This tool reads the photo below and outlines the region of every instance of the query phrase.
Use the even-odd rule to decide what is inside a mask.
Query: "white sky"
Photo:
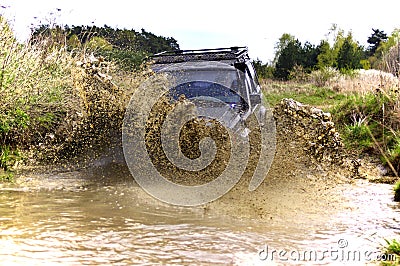
[[[400,0],[390,0],[332,0],[328,1],[306,0],[297,1],[293,0],[260,1],[254,0],[199,0],[195,1],[161,0],[152,0],[128,1],[120,0],[106,1],[62,0],[0,0],[0,5],[8,8],[0,8],[0,11],[13,21],[14,28],[20,37],[28,35],[31,23],[38,23],[39,19],[45,20],[50,18],[49,12],[55,12],[56,7],[62,10],[56,17],[58,22],[70,25],[89,25],[94,24],[100,26],[106,25],[138,30],[142,28],[157,35],[168,37],[174,37],[180,45],[181,49],[190,49],[238,46],[248,46],[251,57],[260,59],[265,62],[273,59],[275,44],[283,33],[289,33],[295,36],[303,43],[307,41],[317,45],[325,36],[333,22],[346,31],[352,30],[354,38],[362,44],[367,45],[366,41],[372,32],[372,28],[377,28],[384,31],[389,35],[395,28],[400,28]]]

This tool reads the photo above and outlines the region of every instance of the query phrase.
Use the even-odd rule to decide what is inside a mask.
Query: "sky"
[[[108,26],[138,30],[142,28],[157,35],[176,38],[181,49],[195,49],[240,46],[248,46],[250,56],[254,59],[258,58],[266,63],[274,59],[274,47],[283,33],[289,33],[299,39],[302,43],[308,41],[316,45],[325,38],[332,24],[337,24],[339,28],[353,33],[354,39],[363,45],[367,45],[367,39],[372,33],[372,28],[383,30],[388,35],[395,29],[400,27],[400,1],[396,0],[365,1],[353,0],[332,0],[328,1],[306,0],[277,0],[273,1],[251,0],[208,0],[188,1],[170,0],[166,1],[158,0],[125,1],[121,0],[104,1],[80,0],[0,0],[0,13],[6,16],[10,21],[19,39],[26,39],[29,35],[31,24],[37,24],[41,22],[54,22],[71,25],[87,25]]]

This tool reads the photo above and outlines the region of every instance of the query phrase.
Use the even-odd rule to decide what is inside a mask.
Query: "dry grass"
[[[341,76],[334,81],[331,85],[335,90],[342,92],[349,92],[366,93],[373,92],[378,90],[387,92],[388,91],[398,90],[400,85],[400,80],[392,74],[377,70],[372,69],[368,70],[358,70],[353,77],[345,76]]]

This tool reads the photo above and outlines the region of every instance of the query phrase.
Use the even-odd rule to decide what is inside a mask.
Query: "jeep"
[[[196,107],[206,109],[205,113],[212,114],[214,109],[230,107],[233,112],[223,112],[219,112],[220,116],[228,127],[247,136],[249,130],[244,130],[246,121],[254,111],[265,113],[265,108],[261,105],[262,94],[255,70],[249,56],[247,47],[232,47],[230,48],[168,51],[157,54],[152,57],[154,63],[152,67],[153,71],[157,73],[166,73],[171,75],[179,80],[175,87],[170,88],[169,92],[171,97],[176,100],[183,95],[187,100],[196,99],[195,102]],[[200,100],[204,97],[204,101]]]

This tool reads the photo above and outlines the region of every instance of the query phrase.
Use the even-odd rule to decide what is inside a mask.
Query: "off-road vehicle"
[[[183,50],[164,52],[157,54],[152,57],[154,64],[152,68],[155,73],[167,73],[180,80],[175,86],[170,88],[170,96],[176,99],[183,95],[188,99],[196,99],[195,105],[200,108],[207,109],[206,113],[212,114],[214,109],[227,108],[228,105],[233,112],[225,112],[221,118],[227,126],[235,131],[239,131],[247,136],[246,130],[243,131],[245,122],[255,110],[258,118],[265,113],[265,108],[261,105],[262,94],[255,70],[249,56],[247,47],[232,47],[230,48],[207,49],[195,50]],[[201,98],[205,99],[202,103]]]

